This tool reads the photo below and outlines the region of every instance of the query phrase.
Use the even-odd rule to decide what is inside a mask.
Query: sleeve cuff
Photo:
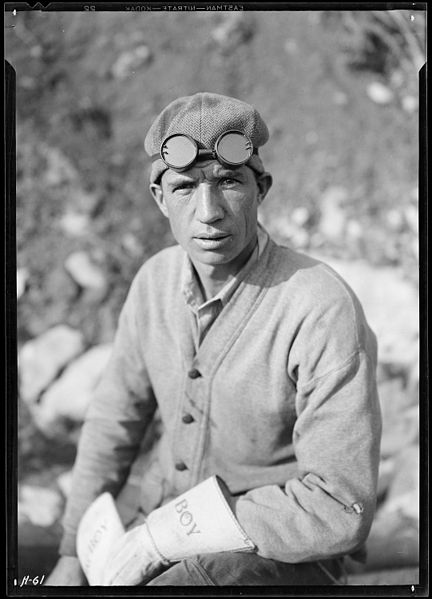
[[[238,552],[236,551],[250,552],[257,548],[240,525],[232,511],[226,498],[227,489],[224,483],[220,478],[214,476],[209,478],[165,505],[149,514],[146,522],[148,529],[159,554],[167,561],[177,561],[201,553],[212,553],[226,551]]]

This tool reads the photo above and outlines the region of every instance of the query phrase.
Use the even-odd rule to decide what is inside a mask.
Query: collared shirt
[[[197,350],[207,333],[240,284],[244,279],[253,266],[258,260],[265,248],[269,238],[267,233],[260,224],[257,231],[257,243],[251,255],[246,263],[238,273],[228,281],[218,293],[212,298],[206,301],[203,295],[195,268],[188,257],[182,283],[182,289],[186,302],[190,309],[191,321],[195,347]]]

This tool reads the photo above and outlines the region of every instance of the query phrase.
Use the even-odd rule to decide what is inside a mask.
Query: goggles
[[[153,160],[161,158],[168,167],[178,171],[186,170],[198,160],[213,159],[217,159],[221,164],[229,166],[240,166],[244,164],[251,158],[253,154],[257,154],[257,149],[253,147],[251,140],[245,134],[240,131],[234,130],[230,130],[223,133],[218,137],[213,150],[199,148],[198,144],[191,136],[184,134],[174,134],[168,137],[162,142],[159,154],[153,156]]]

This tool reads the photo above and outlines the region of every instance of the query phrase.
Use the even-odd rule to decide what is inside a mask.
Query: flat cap
[[[213,149],[215,142],[222,133],[229,130],[240,130],[249,137],[254,147],[258,148],[266,143],[269,137],[268,128],[257,110],[249,104],[238,99],[210,92],[201,92],[192,95],[179,98],[170,103],[157,117],[151,126],[145,138],[144,146],[147,153],[151,157],[158,154],[162,143],[167,136],[177,133],[186,134],[192,137],[204,148]],[[161,175],[168,167],[160,158],[153,162],[150,178],[152,182],[156,182]],[[255,153],[247,164],[261,174],[265,170],[259,156]]]

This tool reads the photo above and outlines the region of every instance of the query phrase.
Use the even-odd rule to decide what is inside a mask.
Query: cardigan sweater
[[[147,514],[215,473],[224,480],[233,496],[233,510],[239,522],[263,557],[294,563],[342,556],[360,550],[368,534],[375,510],[381,427],[381,417],[376,384],[377,344],[358,300],[347,284],[326,264],[276,244],[270,239],[256,264],[239,285],[197,350],[193,341],[189,312],[180,288],[187,257],[179,245],[162,250],[143,265],[135,277],[121,313],[111,358],[95,391],[82,428],[74,470],[72,487],[65,513],[61,554],[75,555],[75,532],[84,510],[103,490],[117,495],[124,484],[145,433],[156,413],[163,426],[152,463],[142,474],[141,510]]]

